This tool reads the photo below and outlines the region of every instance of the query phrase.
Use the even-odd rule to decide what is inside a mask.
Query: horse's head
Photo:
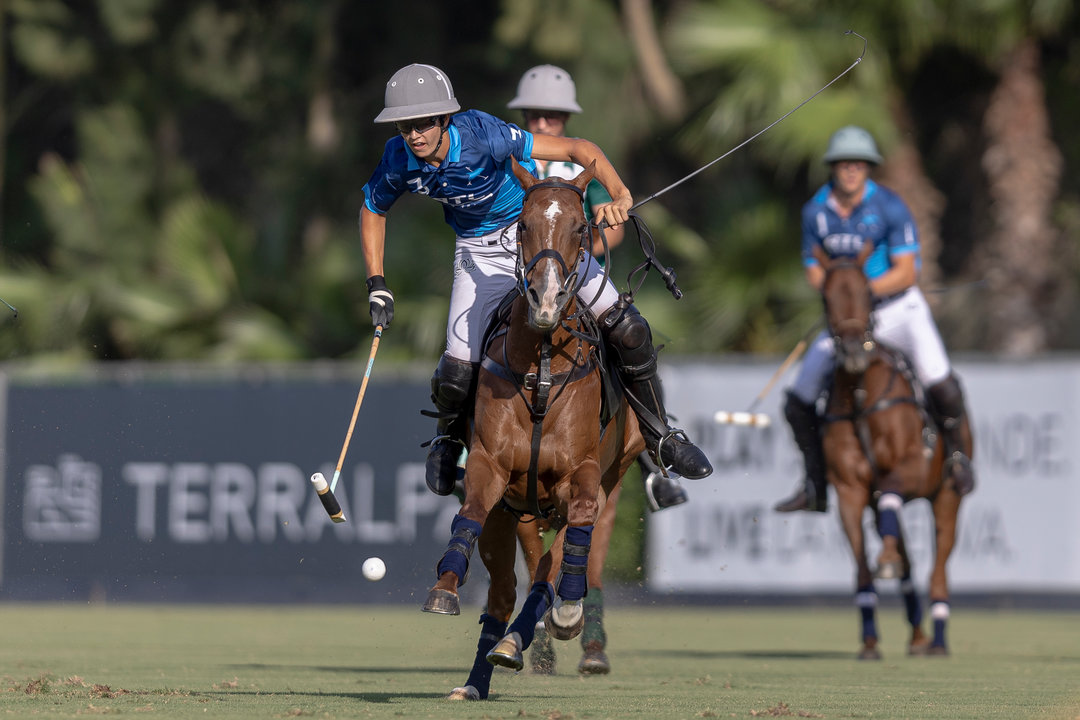
[[[590,230],[584,214],[583,204],[584,190],[594,176],[595,162],[570,181],[554,178],[538,180],[512,159],[513,171],[525,192],[524,204],[518,223],[518,280],[520,288],[529,305],[528,322],[536,331],[549,332],[556,327],[580,286],[577,264],[587,255],[590,244]]]
[[[814,256],[825,270],[825,278],[822,290],[827,327],[834,340],[838,361],[847,372],[857,375],[865,372],[870,363],[875,346],[871,324],[872,298],[868,280],[862,268],[873,249],[871,242],[865,242],[856,257],[829,257],[819,245],[814,247]]]

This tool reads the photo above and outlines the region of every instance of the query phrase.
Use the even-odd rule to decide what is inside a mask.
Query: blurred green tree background
[[[407,6],[339,0],[0,0],[2,175],[0,212],[0,297],[20,310],[0,324],[0,360],[64,368],[97,360],[256,361],[365,358],[371,337],[357,224],[364,186],[393,128],[373,125],[389,75],[411,61],[435,64],[449,73],[461,104],[519,122],[506,107],[522,71],[543,61],[561,65],[574,75],[584,113],[571,119],[570,132],[601,144],[640,201],[705,165],[796,106],[854,61],[864,49],[851,28],[870,41],[865,59],[840,81],[745,148],[639,209],[658,242],[660,258],[676,268],[686,298],[676,303],[654,278],[638,299],[669,354],[785,353],[814,321],[820,304],[803,282],[799,254],[798,208],[827,176],[820,156],[833,129],[854,122],[873,131],[887,159],[878,176],[906,198],[921,223],[926,286],[950,349],[1021,356],[1080,347],[1076,237],[1080,224],[1080,142],[1068,129],[1080,125],[1080,15],[1070,0],[902,0],[884,7],[853,0],[512,0]],[[436,361],[444,340],[453,239],[437,205],[406,196],[390,214],[386,276],[399,308],[381,352],[392,359]],[[614,277],[620,285],[641,254],[630,237],[613,256]]]

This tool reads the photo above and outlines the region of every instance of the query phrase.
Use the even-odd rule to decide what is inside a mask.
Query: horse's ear
[[[587,167],[573,179],[573,184],[584,191],[587,186],[595,178],[595,170],[596,162],[594,159],[588,167]]]
[[[864,239],[856,259],[857,264],[861,267],[871,255],[874,249],[874,243],[868,239]]]
[[[813,256],[823,268],[827,269],[831,261],[831,259],[822,246],[818,244],[814,244],[812,248],[812,254]]]
[[[537,178],[530,173],[511,155],[512,170],[522,188],[526,190],[539,181]]]

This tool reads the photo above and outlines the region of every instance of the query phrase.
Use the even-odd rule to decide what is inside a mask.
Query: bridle
[[[522,239],[523,231],[519,220],[517,232],[516,274],[518,293],[528,298],[530,303],[534,302],[528,293],[529,285],[529,274],[541,260],[550,259],[557,263],[562,271],[563,281],[559,290],[573,298],[584,284],[585,278],[578,272],[576,266],[571,272],[562,254],[553,248],[543,248],[530,258],[528,262],[524,261]],[[584,190],[573,184],[557,180],[550,180],[533,185],[524,191],[526,200],[534,190],[541,189],[572,190],[578,197],[580,202],[584,203]],[[591,227],[587,222],[579,240],[578,252],[575,257],[577,264],[586,258],[591,247]]]
[[[842,351],[843,345],[842,332],[849,327],[853,327],[857,330],[863,325],[860,318],[849,318],[834,324],[830,318],[829,301],[824,292],[824,288],[828,283],[828,278],[834,271],[842,269],[862,271],[854,260],[841,259],[831,263],[825,270],[825,279],[822,293],[827,326],[838,353]],[[876,349],[877,345],[873,335],[873,323],[874,317],[871,312],[862,333],[862,347],[867,352],[872,352]],[[868,284],[865,290],[868,307],[872,307],[872,295]]]

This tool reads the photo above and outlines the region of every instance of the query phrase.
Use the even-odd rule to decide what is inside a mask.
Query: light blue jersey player
[[[533,134],[480,111],[460,111],[448,76],[433,65],[412,64],[396,72],[387,83],[384,108],[374,122],[396,124],[398,135],[387,141],[382,159],[364,189],[365,201],[359,216],[372,322],[387,328],[393,317],[394,299],[385,282],[384,265],[387,213],[405,191],[427,196],[442,204],[446,221],[457,234],[446,348],[432,380],[433,398],[441,418],[427,458],[426,480],[431,491],[446,496],[455,488],[458,461],[462,453],[481,355],[481,337],[499,302],[516,286],[516,229],[524,195],[512,174],[511,157],[526,165],[534,160],[573,162],[586,167],[595,162],[596,177],[614,200],[594,208],[595,219],[614,227],[627,221],[633,198],[612,165],[596,144],[580,139]],[[667,424],[649,324],[632,305],[601,323],[606,344],[612,351],[626,390],[638,415],[646,445],[677,473],[690,478],[706,477],[713,469],[704,453]],[[601,320],[617,305],[618,293],[591,256],[582,260],[577,272],[586,280],[578,295]]]
[[[930,413],[943,434],[950,471],[959,493],[968,494],[975,486],[970,460],[962,451],[971,435],[962,388],[954,373],[925,297],[917,285],[921,262],[917,228],[906,205],[895,193],[869,179],[870,168],[883,160],[871,135],[861,127],[847,126],[832,135],[824,160],[831,167],[831,179],[805,205],[802,212],[802,255],[808,283],[820,291],[826,274],[812,254],[814,246],[821,246],[831,256],[856,255],[866,241],[874,248],[864,266],[874,298],[873,325],[875,338],[907,355],[921,384],[927,389]],[[787,394],[785,414],[804,457],[806,476],[794,496],[776,505],[776,511],[826,510],[825,464],[816,405],[834,368],[834,342],[825,330],[813,341]]]

